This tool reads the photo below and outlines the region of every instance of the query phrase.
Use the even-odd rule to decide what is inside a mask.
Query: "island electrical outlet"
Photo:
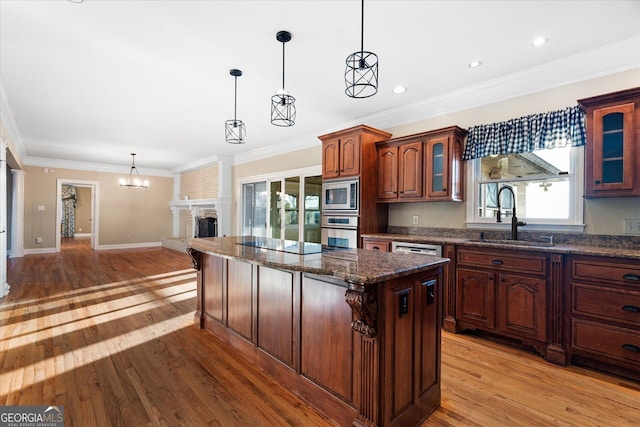
[[[625,219],[624,222],[624,234],[629,234],[640,235],[640,219]]]

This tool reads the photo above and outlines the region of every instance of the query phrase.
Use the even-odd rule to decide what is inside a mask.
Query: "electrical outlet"
[[[43,238],[41,237],[37,237],[36,239],[36,243],[39,244],[41,244],[43,242]]]
[[[640,235],[640,219],[625,219],[624,222],[624,234],[633,234]]]
[[[413,215],[412,221],[413,225],[418,225],[419,223],[419,216],[417,215]]]

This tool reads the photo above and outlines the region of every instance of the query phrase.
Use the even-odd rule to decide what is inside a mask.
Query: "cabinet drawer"
[[[572,326],[572,345],[575,350],[580,350],[623,361],[630,361],[636,363],[640,363],[640,335],[636,329],[621,328],[577,319],[573,319]]]
[[[390,241],[381,239],[382,240],[370,239],[363,239],[363,245],[364,249],[369,250],[377,250],[383,252],[390,252]]]
[[[586,259],[578,259],[573,261],[572,266],[572,278],[576,280],[583,280],[599,282],[604,281],[607,283],[634,285],[640,290],[640,265],[633,265],[629,263],[621,263],[597,261]]]
[[[458,264],[513,271],[516,272],[524,272],[542,275],[546,275],[546,268],[547,264],[545,256],[537,255],[527,252],[510,251],[506,252],[498,251],[478,251],[463,249],[459,249],[457,260]]]
[[[574,314],[595,315],[600,316],[615,320],[632,322],[636,327],[640,328],[640,291],[636,292],[579,284],[573,284],[573,305],[572,310]]]

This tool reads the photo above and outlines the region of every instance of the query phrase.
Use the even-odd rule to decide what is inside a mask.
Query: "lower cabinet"
[[[363,238],[363,248],[369,250],[376,250],[384,252],[390,252],[391,241],[386,239]]]
[[[462,248],[457,251],[456,321],[457,329],[478,329],[519,340],[537,349],[541,354],[545,354],[547,343],[547,279],[548,261],[547,256],[528,252],[470,249]]]
[[[583,256],[575,256],[571,258],[568,279],[571,295],[567,310],[570,315],[570,322],[568,334],[571,338],[570,349],[572,360],[576,362],[640,380],[640,262],[636,260]]]

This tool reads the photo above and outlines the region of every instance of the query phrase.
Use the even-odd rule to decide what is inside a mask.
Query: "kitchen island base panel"
[[[276,268],[210,253],[192,254],[198,267],[198,298],[195,325],[208,331],[238,353],[244,363],[258,367],[280,384],[299,396],[339,425],[368,426],[419,426],[440,404],[440,348],[442,261],[427,268],[376,283],[353,283],[334,277]]]
[[[308,402],[312,402],[312,406],[335,422],[340,426],[351,425],[357,414],[356,409],[334,395],[320,387],[312,381],[301,375],[249,341],[227,328],[221,322],[204,315],[203,329],[211,333],[214,339],[218,339],[237,353],[242,361],[251,366],[257,367],[268,375],[276,382]]]

